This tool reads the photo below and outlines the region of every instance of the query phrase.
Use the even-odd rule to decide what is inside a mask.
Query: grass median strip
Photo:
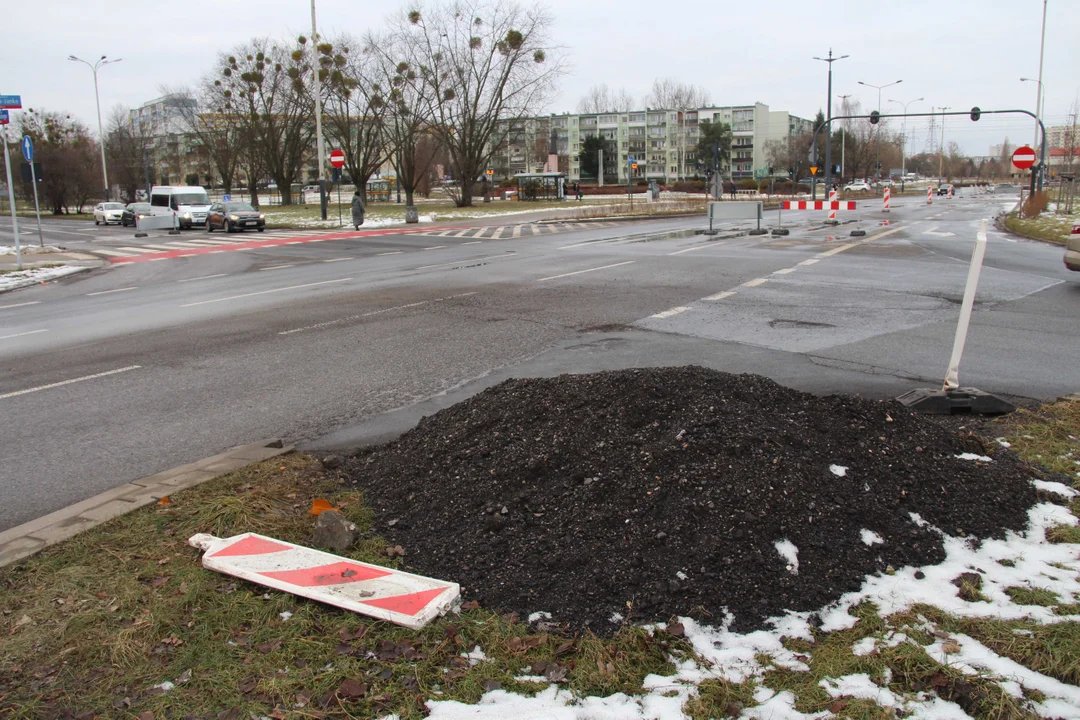
[[[256,464],[135,511],[0,571],[0,716],[21,720],[41,717],[238,718],[379,717],[468,717],[470,704],[499,689],[521,696],[501,710],[502,716],[640,718],[798,717],[795,712],[871,720],[909,716],[1014,719],[1069,716],[1061,697],[1080,696],[1080,598],[1028,582],[1023,557],[1000,557],[996,564],[1016,570],[1017,581],[1001,593],[980,580],[975,568],[955,579],[955,592],[967,596],[948,609],[925,604],[890,611],[865,601],[847,610],[845,627],[814,627],[809,634],[770,632],[742,635],[677,623],[646,629],[622,623],[613,637],[564,633],[539,616],[529,620],[469,604],[416,633],[204,570],[186,538],[201,531],[224,537],[248,531],[309,545],[312,501],[324,498],[360,529],[360,541],[342,554],[360,561],[398,567],[400,552],[383,538],[363,494],[309,456],[295,454]],[[978,426],[984,435],[1076,480],[1080,403],[1062,402]],[[1060,586],[1078,573],[1074,562],[1060,564]],[[990,607],[1005,609],[1009,617],[978,613]]]

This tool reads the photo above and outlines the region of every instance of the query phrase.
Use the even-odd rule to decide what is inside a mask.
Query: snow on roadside
[[[1061,524],[1077,526],[1078,520],[1064,507],[1044,502],[1029,509],[1029,526],[1025,533],[1010,532],[1001,540],[986,540],[976,549],[969,539],[944,536],[946,558],[940,565],[897,569],[894,574],[868,576],[860,590],[849,594],[819,612],[822,631],[848,629],[858,622],[847,610],[867,600],[877,604],[883,617],[925,602],[957,616],[1031,620],[1047,624],[1078,618],[1054,615],[1052,608],[1014,604],[1004,589],[1017,586],[1047,589],[1058,594],[1064,603],[1080,600],[1080,561],[1076,545],[1047,543],[1046,529]],[[577,697],[553,684],[532,698],[497,690],[486,693],[476,706],[450,701],[429,701],[430,717],[436,720],[501,720],[505,717],[564,720],[646,720],[650,718],[684,718],[682,706],[703,680],[720,678],[735,683],[762,679],[766,669],[756,660],[760,653],[771,657],[774,665],[805,672],[810,668],[782,644],[782,637],[811,639],[811,613],[790,613],[771,621],[773,628],[743,634],[730,631],[731,615],[718,626],[705,626],[690,618],[681,618],[686,639],[704,662],[672,659],[677,671],[671,676],[650,675],[644,680],[642,696]],[[961,653],[945,655],[940,638],[925,650],[938,661],[995,677],[1006,692],[1018,692],[1020,684],[1043,692],[1047,699],[1033,706],[1044,717],[1080,717],[1080,690],[1003,658],[970,637],[954,636]],[[956,720],[969,717],[957,704],[923,693],[902,697],[869,681],[864,675],[830,678],[822,684],[830,694],[865,697],[900,710],[912,718]],[[795,697],[789,692],[776,693],[760,686],[754,698],[760,704],[743,710],[741,718],[797,719],[822,718],[830,713],[810,715],[795,711]],[[980,572],[985,601],[965,602],[951,581],[963,572]],[[852,647],[857,656],[913,640],[900,632],[889,632],[882,638],[865,638]]]
[[[47,268],[37,268],[0,274],[0,292],[43,282],[54,280],[78,272],[89,270],[90,268],[82,266],[62,266]]]
[[[53,245],[40,246],[32,244],[21,244],[20,250],[22,255],[35,254],[45,254],[66,252],[65,248]],[[0,245],[0,256],[11,255],[16,255],[16,248],[13,246]]]

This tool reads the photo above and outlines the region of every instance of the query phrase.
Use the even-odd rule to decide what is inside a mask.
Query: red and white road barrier
[[[883,212],[890,212],[890,201],[891,193],[889,187],[884,188],[883,202],[884,200]]]
[[[415,629],[420,629],[431,620],[447,612],[460,597],[459,585],[349,559],[253,533],[247,533],[223,539],[201,533],[190,537],[189,544],[205,551],[201,562],[205,568],[279,590]]]
[[[785,210],[856,210],[856,201],[834,201],[830,202],[822,201],[781,201],[781,208]]]
[[[930,186],[927,189],[927,204],[930,205],[933,203],[933,190]]]
[[[953,189],[951,186],[948,188],[947,195],[947,199],[953,199],[954,193],[953,194]]]
[[[830,205],[837,200],[837,191],[830,189],[829,196]],[[836,209],[831,207],[830,207],[828,219],[831,220],[836,220]]]

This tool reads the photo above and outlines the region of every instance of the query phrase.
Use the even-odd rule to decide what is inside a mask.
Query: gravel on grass
[[[491,609],[528,615],[543,612],[568,629],[610,634],[621,624],[689,616],[718,626],[731,614],[732,629],[743,632],[765,627],[767,619],[792,611],[816,611],[861,586],[864,576],[906,566],[933,565],[945,558],[941,533],[978,540],[1025,528],[1028,508],[1036,502],[1035,471],[1010,452],[911,412],[899,404],[842,396],[818,397],[789,389],[760,376],[727,374],[695,366],[510,380],[429,417],[397,440],[350,457],[345,470],[375,513],[377,530],[405,548],[410,570],[461,583],[464,597]]]

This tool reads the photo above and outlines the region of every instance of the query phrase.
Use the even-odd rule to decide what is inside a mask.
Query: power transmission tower
[[[924,146],[924,153],[930,154],[934,154],[936,149],[936,144],[938,136],[937,130],[936,115],[931,114],[929,119],[926,140]],[[935,112],[933,106],[931,109],[931,113]]]

